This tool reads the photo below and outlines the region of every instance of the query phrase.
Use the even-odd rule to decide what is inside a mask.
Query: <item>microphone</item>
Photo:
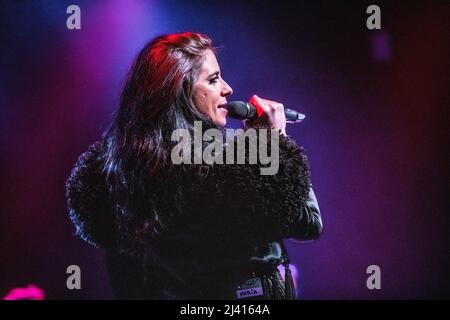
[[[233,118],[240,120],[244,120],[246,119],[253,120],[261,116],[263,112],[260,108],[256,107],[252,104],[241,101],[232,101],[227,104],[226,107],[228,111],[228,115]],[[284,108],[285,117],[287,122],[292,123],[298,123],[305,119],[306,116],[292,109]]]

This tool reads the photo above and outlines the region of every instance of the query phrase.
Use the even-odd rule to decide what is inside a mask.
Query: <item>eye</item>
[[[218,78],[219,77],[214,77],[216,78],[213,78],[209,80],[209,84],[213,84],[217,82]]]

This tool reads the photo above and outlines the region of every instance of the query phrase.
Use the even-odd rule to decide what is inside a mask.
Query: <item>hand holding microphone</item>
[[[291,109],[284,108],[283,104],[273,101],[261,98],[255,95],[250,98],[249,104],[241,101],[234,101],[227,104],[228,113],[230,117],[242,120],[245,120],[245,127],[255,127],[268,126],[274,129],[280,129],[284,135],[285,133],[286,122],[301,122],[306,116]]]

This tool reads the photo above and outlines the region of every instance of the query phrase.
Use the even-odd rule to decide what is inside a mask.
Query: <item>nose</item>
[[[224,85],[221,93],[223,97],[225,97],[229,96],[233,94],[233,90],[224,79],[223,82]]]

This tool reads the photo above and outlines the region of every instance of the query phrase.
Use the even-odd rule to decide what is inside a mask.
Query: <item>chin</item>
[[[222,118],[224,119],[219,119],[215,121],[215,124],[220,127],[225,127],[227,120],[226,122],[226,118]]]

